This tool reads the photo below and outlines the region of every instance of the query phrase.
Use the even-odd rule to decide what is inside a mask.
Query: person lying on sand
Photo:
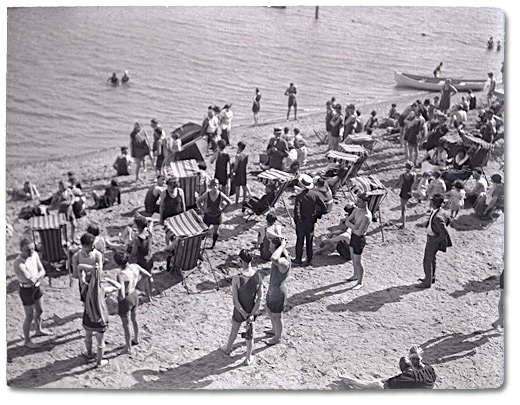
[[[30,201],[32,200],[36,200],[40,199],[40,195],[35,185],[34,185],[29,181],[25,181],[22,188],[13,187],[8,193],[12,195],[12,199],[26,200]]]

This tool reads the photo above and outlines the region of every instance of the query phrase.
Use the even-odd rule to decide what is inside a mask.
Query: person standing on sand
[[[425,279],[420,279],[421,283],[416,287],[421,288],[430,288],[432,284],[436,281],[435,275],[436,267],[436,255],[438,251],[446,252],[447,247],[451,247],[452,245],[450,235],[447,229],[449,222],[449,220],[444,212],[441,212],[441,207],[444,201],[442,194],[436,194],[431,198],[430,203],[432,210],[427,225],[427,240],[424,253],[423,266],[425,275]]]
[[[342,114],[342,108],[341,104],[336,104],[334,108],[335,108],[335,113],[332,118],[330,122],[331,129],[329,141],[329,150],[337,150],[340,141],[341,133],[344,123],[344,118]]]
[[[352,288],[356,290],[364,286],[363,285],[364,269],[361,262],[362,254],[366,243],[366,239],[365,235],[372,220],[372,214],[368,208],[369,197],[365,194],[361,194],[357,196],[356,207],[352,213],[345,222],[345,226],[352,229],[351,237],[349,246],[353,265],[354,274],[346,281],[357,281],[356,285]]]
[[[34,336],[47,336],[49,333],[42,329],[41,315],[43,311],[42,300],[43,293],[40,287],[40,282],[47,275],[38,254],[35,250],[34,244],[28,238],[23,238],[20,242],[20,253],[13,262],[13,267],[14,273],[19,284],[19,293],[23,306],[25,314],[25,318],[23,324],[24,346],[33,349],[40,347],[31,340],[30,333],[31,325],[34,319],[35,329],[36,331]]]
[[[241,140],[237,145],[237,150],[233,166],[233,182],[236,188],[235,195],[236,195],[235,202],[237,204],[239,203],[240,195],[240,189],[242,189],[242,199],[243,204],[245,203],[247,196],[251,197],[251,193],[247,184],[247,173],[248,155],[244,151],[246,146]]]
[[[233,117],[233,113],[230,109],[232,104],[226,104],[223,108],[219,115],[220,121],[221,134],[221,138],[225,141],[227,146],[230,145],[231,122]]]
[[[458,91],[452,84],[451,85],[452,81],[451,79],[446,79],[445,83],[441,89],[440,97],[439,108],[442,112],[447,113],[447,112],[450,108],[451,101],[451,97],[457,93],[458,93]]]
[[[313,254],[313,249],[314,229],[316,221],[328,210],[319,192],[313,190],[314,184],[312,177],[306,174],[302,174],[298,180],[302,190],[295,198],[294,209],[294,218],[296,229],[296,258],[293,262],[297,265],[303,265],[308,266],[312,264]],[[305,241],[307,259],[304,265],[302,260],[303,254],[303,247]]]
[[[281,138],[282,129],[277,127],[273,129],[274,137],[270,138],[267,148],[267,153],[269,157],[269,163],[268,161],[269,168],[273,168],[279,170],[283,170],[284,166],[284,160],[288,155],[289,149],[286,141]]]
[[[213,249],[219,236],[218,231],[219,227],[222,222],[222,213],[225,212],[232,203],[228,196],[219,190],[218,180],[212,178],[209,183],[209,189],[196,200],[196,205],[203,214],[203,222],[209,226],[213,226],[212,240],[214,240],[210,248]]]
[[[254,116],[254,125],[258,125],[258,121],[260,108],[260,102],[262,95],[258,87],[257,89],[256,87],[254,100],[253,102],[252,109]]]
[[[137,320],[137,309],[139,300],[136,288],[138,282],[141,274],[151,280],[153,279],[150,273],[137,264],[128,264],[128,253],[121,251],[114,252],[114,260],[119,267],[120,271],[117,276],[117,280],[121,287],[118,292],[118,314],[121,319],[125,337],[125,345],[121,353],[125,353],[132,354],[131,345],[139,345],[139,326]],[[134,339],[131,340],[128,315],[130,314],[134,332]]]
[[[268,232],[268,238],[270,239],[272,255],[271,256],[271,264],[269,285],[266,297],[266,311],[272,323],[272,329],[266,332],[266,335],[273,335],[272,339],[266,342],[267,345],[274,345],[280,342],[283,330],[283,320],[282,315],[285,309],[287,292],[285,284],[291,265],[291,259],[290,254],[286,248],[288,240],[279,233],[273,233],[277,230],[273,228],[272,232]]]
[[[291,107],[294,107],[294,119],[297,120],[297,98],[296,100],[297,89],[294,83],[290,83],[289,87],[286,90],[284,94],[289,97],[288,98],[288,106],[287,117],[287,121],[289,121],[289,118]]]
[[[153,161],[151,154],[150,145],[147,136],[146,132],[142,129],[140,123],[136,122],[130,136],[131,139],[130,146],[131,155],[134,160],[136,164],[136,182],[140,180],[139,175],[141,164],[143,162],[143,170],[145,167],[144,161],[147,155],[151,157],[149,158]]]
[[[226,354],[229,355],[241,324],[246,321],[246,331],[244,335],[246,342],[246,353],[245,364],[248,365],[252,363],[255,358],[251,355],[253,348],[253,325],[262,300],[262,293],[263,289],[262,282],[262,278],[258,271],[254,271],[251,266],[253,256],[250,250],[242,249],[239,254],[240,262],[241,266],[239,270],[239,274],[235,275],[232,280],[232,290],[233,304],[232,327],[227,343],[219,348]]]
[[[488,75],[488,81],[486,84],[486,98],[487,106],[490,107],[493,99],[494,97],[494,92],[496,89],[496,79],[494,76],[493,72],[489,72]]]
[[[396,188],[400,188],[400,192],[399,195],[401,203],[401,217],[402,225],[398,228],[403,230],[406,226],[406,207],[408,200],[412,197],[411,193],[412,187],[415,182],[416,178],[416,174],[413,170],[413,164],[410,162],[406,162],[405,167],[405,173],[400,174]]]

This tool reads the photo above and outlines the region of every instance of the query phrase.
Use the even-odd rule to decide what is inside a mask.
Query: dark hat
[[[240,260],[241,258],[244,262],[249,263],[251,262],[253,257],[251,251],[246,249],[242,249],[239,254]]]
[[[151,121],[151,123],[156,125],[157,123],[158,125],[158,122],[154,117]]]
[[[495,174],[491,176],[491,180],[495,183],[501,183],[502,181],[502,177],[499,173]]]
[[[405,164],[405,166],[408,170],[409,169],[413,168],[413,164],[411,162],[407,161]]]
[[[355,105],[353,104],[349,104],[347,107],[347,109],[354,109],[355,111]]]
[[[444,200],[444,197],[440,194],[435,194],[431,199],[431,201],[434,205],[439,207],[443,204]]]
[[[273,131],[276,134],[281,134],[282,132],[282,128],[278,127],[275,127]]]

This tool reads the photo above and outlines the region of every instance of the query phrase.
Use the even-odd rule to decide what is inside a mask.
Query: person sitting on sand
[[[347,388],[362,389],[402,389],[421,388],[413,375],[413,370],[411,362],[408,358],[403,356],[399,361],[399,366],[401,373],[393,377],[386,379],[381,379],[373,381],[365,380],[349,377],[343,377],[342,379]]]
[[[391,119],[396,120],[399,118],[400,114],[397,109],[397,105],[394,103],[392,104],[388,114],[388,118]]]
[[[71,189],[65,187],[64,181],[58,181],[58,190],[53,196],[50,205],[51,205],[50,209],[57,209],[59,213],[65,214],[67,220],[70,224],[71,228],[71,240],[74,241],[75,235],[76,222],[76,218],[74,214],[73,206],[75,199],[75,197]]]
[[[125,176],[130,175],[129,170],[130,167],[132,162],[132,158],[128,155],[128,147],[121,147],[121,155],[118,156],[115,161],[113,165],[113,167],[116,171],[118,176]]]
[[[111,185],[105,189],[105,191],[103,195],[98,194],[95,190],[92,194],[95,203],[94,208],[97,209],[102,209],[106,208],[111,207],[116,203],[121,204],[121,195],[118,182],[115,178],[111,180]]]
[[[9,191],[13,199],[28,200],[28,201],[35,200],[40,200],[40,195],[35,185],[34,185],[29,181],[25,181],[22,188],[14,188]]]
[[[423,349],[418,346],[414,346],[410,348],[408,356],[412,364],[413,370],[413,374],[416,381],[422,384],[419,388],[433,389],[436,379],[436,374],[432,366],[425,362],[423,362]]]
[[[132,263],[136,263],[151,274],[153,268],[154,262],[152,250],[153,230],[153,220],[145,217],[137,213],[134,218],[134,222],[138,230],[134,233],[132,243],[132,249],[128,260]],[[152,287],[151,282],[154,280],[150,277],[144,278],[141,284],[148,300],[150,303],[152,300]]]
[[[139,326],[137,320],[137,308],[139,303],[139,299],[136,288],[141,276],[147,277],[151,282],[153,279],[150,273],[137,264],[129,264],[128,260],[128,256],[126,252],[118,251],[114,253],[114,261],[119,267],[120,271],[117,276],[117,281],[121,286],[118,292],[118,314],[121,319],[125,337],[125,345],[122,350],[122,354],[127,353],[132,354],[131,345],[138,345],[140,341],[139,336]],[[128,316],[129,314],[133,327],[134,335],[134,339],[131,339]]]
[[[266,332],[266,335],[273,335],[273,338],[267,342],[267,345],[274,345],[279,343],[281,339],[283,330],[283,319],[282,315],[286,305],[287,290],[285,284],[291,265],[291,257],[289,252],[286,248],[287,244],[287,239],[273,229],[273,232],[267,233],[271,243],[271,264],[269,285],[266,297],[266,311],[271,321],[272,329]]]
[[[467,118],[467,114],[462,105],[457,105],[454,112],[451,117],[450,124],[454,126],[456,128],[460,128],[458,127],[464,128],[466,125],[468,119]]]
[[[482,174],[482,170],[478,169],[474,169],[472,176],[474,181],[475,181],[474,185],[471,190],[467,189],[467,194],[466,192],[468,202],[473,206],[478,197],[483,193],[485,194],[487,190],[488,186],[488,182]]]
[[[14,259],[13,266],[14,273],[19,284],[19,293],[23,306],[25,314],[23,325],[24,346],[33,349],[38,348],[38,345],[31,340],[30,332],[33,319],[35,326],[35,336],[44,336],[49,334],[42,327],[41,315],[43,311],[42,306],[42,298],[43,294],[40,285],[41,280],[46,276],[46,272],[40,259],[38,254],[35,250],[34,244],[27,238],[23,238],[20,242],[20,254]]]
[[[480,218],[485,218],[489,216],[493,211],[504,211],[504,185],[502,181],[502,176],[498,173],[491,176],[492,183],[486,193],[481,193],[477,198],[473,207],[476,215]]]
[[[339,243],[342,242],[346,244],[347,250],[350,243],[352,230],[345,225],[345,223],[350,215],[353,211],[355,207],[353,204],[347,204],[344,209],[347,213],[347,217],[341,219],[338,225],[333,226],[329,228],[329,233],[323,237],[319,244],[318,249],[314,252],[317,254],[321,254],[328,253],[332,251],[337,248]]]
[[[252,363],[255,358],[251,355],[253,348],[253,325],[262,300],[262,277],[258,271],[254,271],[251,265],[253,256],[249,250],[243,249],[239,252],[240,264],[239,273],[232,278],[232,294],[234,307],[232,318],[232,328],[227,343],[219,348],[226,354],[230,354],[239,329],[242,322],[246,321],[246,332],[242,335],[246,341],[246,353],[245,364],[248,365]]]
[[[270,242],[267,236],[267,232],[269,231],[277,233],[281,233],[281,225],[275,224],[277,220],[277,216],[273,213],[269,212],[266,217],[266,225],[261,228],[258,233],[257,246],[259,249],[261,258],[266,261],[270,260],[271,254],[271,249]]]
[[[122,84],[123,83],[127,83],[130,79],[128,73],[128,72],[129,71],[125,70],[123,75],[121,79]]]
[[[113,85],[117,85],[119,84],[119,80],[116,73],[114,72],[113,72],[111,77],[110,77],[106,80],[108,81]]]
[[[164,175],[159,174],[156,179],[156,184],[150,187],[147,192],[144,200],[145,212],[149,214],[160,213],[160,206],[157,202],[165,189],[164,183],[165,179]]]

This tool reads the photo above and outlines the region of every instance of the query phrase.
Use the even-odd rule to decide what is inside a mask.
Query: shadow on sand
[[[467,294],[471,292],[476,293],[482,293],[498,289],[499,287],[499,280],[498,276],[491,276],[483,280],[471,280],[465,283],[462,290],[458,290],[451,293],[449,295],[455,298],[458,298]]]

